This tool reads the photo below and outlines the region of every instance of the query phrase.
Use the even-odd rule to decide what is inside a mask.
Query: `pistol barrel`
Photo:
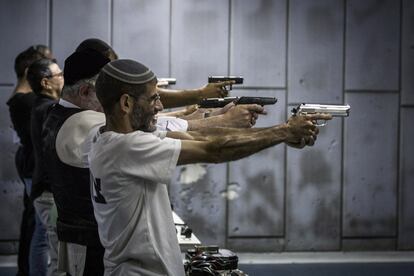
[[[348,117],[350,112],[350,106],[348,105],[331,105],[309,104],[301,104],[298,108],[294,109],[294,113],[304,114],[325,113],[330,114],[334,117]]]
[[[157,78],[157,85],[161,86],[174,85],[176,84],[176,78]]]

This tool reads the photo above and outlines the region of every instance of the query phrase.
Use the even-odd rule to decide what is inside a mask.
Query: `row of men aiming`
[[[259,115],[266,113],[262,106],[255,104],[228,104],[222,108],[210,110],[192,108],[171,112],[161,112],[166,108],[197,104],[203,98],[227,96],[226,86],[234,83],[230,81],[209,84],[199,89],[174,91],[157,86],[157,76],[146,66],[136,61],[118,58],[114,50],[106,43],[98,39],[87,39],[66,59],[63,73],[54,59],[44,54],[40,59],[36,58],[26,65],[13,95],[8,102],[14,126],[21,139],[22,146],[18,154],[18,167],[36,211],[36,224],[31,244],[47,236],[52,264],[47,269],[47,257],[45,262],[45,254],[36,254],[39,244],[29,250],[29,270],[32,275],[58,274],[62,272],[72,275],[163,275],[185,275],[175,231],[167,189],[177,165],[197,163],[219,163],[240,159],[272,146],[282,143],[298,148],[314,145],[318,132],[315,121],[332,119],[329,114],[319,114],[290,117],[286,123],[265,128],[253,128]],[[26,161],[34,156],[32,173]],[[20,108],[28,118],[15,111]],[[30,116],[30,127],[26,123]],[[44,235],[39,234],[42,228]]]

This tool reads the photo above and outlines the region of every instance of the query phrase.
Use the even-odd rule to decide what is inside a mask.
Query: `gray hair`
[[[95,88],[95,83],[98,76],[98,74],[96,74],[96,75],[90,78],[82,79],[76,82],[75,84],[71,85],[67,85],[65,84],[62,90],[61,95],[62,97],[67,98],[76,98],[79,90],[82,85],[86,85],[90,87]]]

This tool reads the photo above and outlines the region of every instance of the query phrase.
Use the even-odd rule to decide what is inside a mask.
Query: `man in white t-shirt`
[[[106,64],[102,69],[96,82],[96,93],[105,113],[106,125],[100,128],[93,139],[89,160],[93,183],[93,203],[100,238],[105,250],[104,262],[106,275],[184,275],[184,269],[174,227],[167,187],[177,165],[204,162],[216,163],[240,159],[266,148],[284,142],[299,148],[313,144],[318,133],[318,129],[312,122],[319,119],[331,120],[330,115],[296,116],[292,117],[284,124],[267,128],[245,129],[222,128],[206,129],[196,132],[168,132],[156,130],[156,115],[163,107],[156,89],[156,78],[153,72],[140,63],[130,60],[117,60]]]

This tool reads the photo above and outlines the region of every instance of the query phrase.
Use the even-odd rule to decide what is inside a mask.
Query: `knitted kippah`
[[[83,50],[85,51],[75,52],[71,55],[65,60],[64,72],[64,76],[65,84],[69,85],[73,85],[78,81],[84,79],[90,78],[98,74],[101,68],[110,61],[109,59],[98,52],[93,50]]]
[[[131,60],[125,59],[116,60],[111,62],[107,64],[102,68],[102,72],[103,72],[116,79],[122,82],[130,84],[143,84],[147,83],[156,78],[155,74],[148,68],[144,65],[138,62]]]

